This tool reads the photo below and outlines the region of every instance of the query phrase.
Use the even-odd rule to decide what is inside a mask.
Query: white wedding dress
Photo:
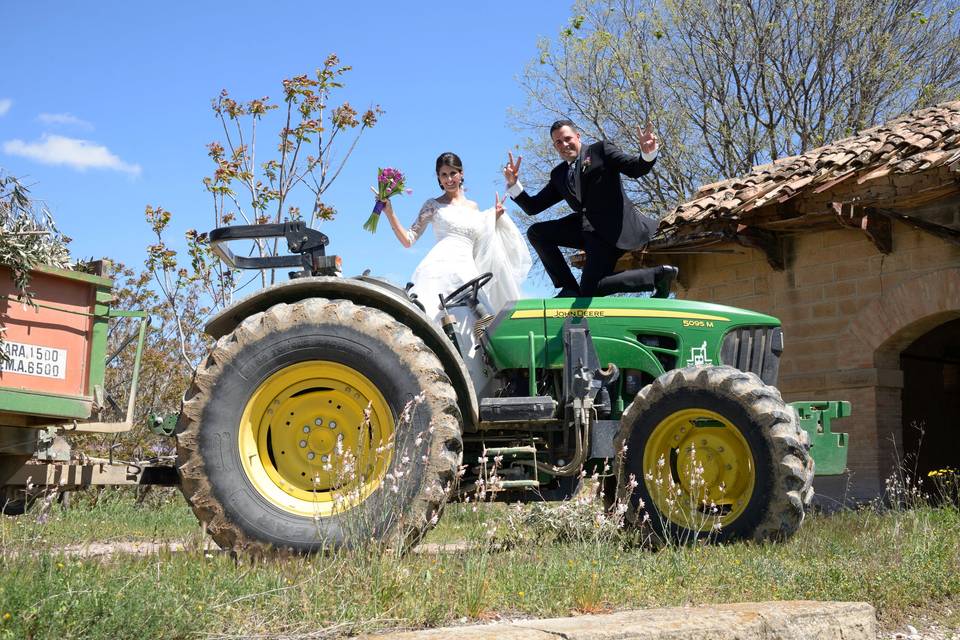
[[[424,205],[408,233],[411,244],[421,236],[428,224],[432,223],[437,242],[417,267],[411,279],[414,285],[411,291],[425,307],[428,316],[438,322],[442,313],[439,307],[439,296],[448,294],[461,285],[485,272],[492,272],[493,278],[482,290],[491,313],[496,313],[508,303],[520,297],[520,287],[532,264],[529,251],[520,232],[506,213],[497,219],[493,208],[482,211],[465,204],[444,204],[430,198]]]
[[[411,279],[414,285],[411,291],[424,306],[427,316],[439,325],[441,316],[440,295],[447,295],[466,282],[486,272],[492,272],[493,278],[480,290],[480,300],[494,315],[511,301],[519,299],[521,292],[520,286],[533,262],[522,235],[506,213],[497,219],[493,208],[482,211],[467,204],[444,204],[430,198],[423,206],[408,235],[412,245],[432,222],[437,242],[417,267]],[[478,345],[473,329],[476,318],[464,306],[448,310],[457,320],[457,339],[460,351],[477,393],[482,395],[493,383],[492,374]]]

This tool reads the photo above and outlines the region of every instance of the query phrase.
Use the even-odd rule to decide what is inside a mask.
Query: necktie
[[[576,197],[575,172],[576,165],[576,161],[568,163],[567,182],[570,193]]]

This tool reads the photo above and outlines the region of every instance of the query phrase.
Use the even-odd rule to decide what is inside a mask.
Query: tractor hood
[[[547,368],[561,367],[563,352],[562,335],[564,323],[586,320],[601,360],[654,377],[674,368],[701,365],[726,364],[757,373],[768,384],[775,384],[779,357],[783,347],[783,336],[778,319],[768,315],[733,307],[688,300],[616,297],[527,299],[507,305],[488,328],[488,352],[498,369],[529,368],[530,363]]]
[[[680,327],[684,326],[683,320],[713,322],[714,326],[727,325],[780,325],[779,320],[772,316],[739,308],[696,301],[675,299],[613,297],[569,298],[529,299],[516,302],[508,318],[544,317],[549,318],[585,317],[590,319],[615,318],[641,318],[679,321]],[[688,322],[685,326],[695,326]]]

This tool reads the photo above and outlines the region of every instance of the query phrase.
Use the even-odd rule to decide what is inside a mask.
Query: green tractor
[[[205,329],[217,342],[194,375],[176,430],[181,487],[195,514],[222,548],[308,552],[374,539],[404,548],[417,542],[437,522],[447,501],[470,495],[509,501],[560,500],[574,495],[585,477],[595,477],[610,508],[620,505],[632,525],[647,523],[662,537],[764,540],[785,539],[797,530],[813,497],[814,456],[822,474],[842,473],[846,458],[846,435],[831,432],[830,420],[849,414],[847,402],[785,403],[775,387],[784,338],[777,318],[719,305],[680,300],[619,297],[519,300],[493,315],[483,301],[487,273],[445,296],[442,329],[429,320],[424,305],[403,288],[369,275],[341,278],[339,257],[325,255],[328,237],[297,222],[215,229],[209,237],[220,258],[234,268],[295,268],[290,280],[264,289],[224,310]],[[291,255],[263,258],[235,256],[230,241],[284,237]]]

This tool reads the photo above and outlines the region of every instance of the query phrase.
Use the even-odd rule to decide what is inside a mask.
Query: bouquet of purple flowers
[[[376,201],[370,216],[363,226],[365,230],[375,233],[380,216],[388,198],[405,191],[408,195],[413,192],[409,189],[405,189],[405,177],[399,170],[391,168],[380,168],[378,172],[376,194]]]

